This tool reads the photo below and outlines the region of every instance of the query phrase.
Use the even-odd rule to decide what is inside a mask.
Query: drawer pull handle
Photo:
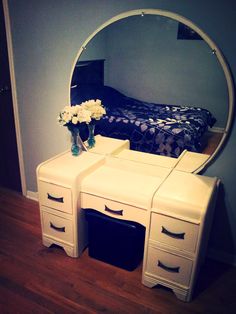
[[[47,194],[48,199],[56,202],[63,203],[64,203],[64,198],[62,197],[55,197],[51,195],[48,193]]]
[[[179,273],[180,267],[171,267],[167,266],[160,261],[158,259],[158,267],[159,267],[169,272],[178,273]]]
[[[185,235],[185,233],[174,233],[168,230],[164,227],[162,225],[162,230],[161,232],[171,237],[178,239],[184,239]]]
[[[122,216],[123,214],[123,210],[113,210],[108,207],[105,205],[105,211],[109,212],[113,214]]]
[[[55,226],[51,221],[50,224],[50,228],[51,228],[59,232],[65,232],[65,227],[59,227]]]

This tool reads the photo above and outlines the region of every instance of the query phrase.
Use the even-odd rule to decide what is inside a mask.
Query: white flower
[[[79,121],[79,120],[77,116],[73,116],[71,121],[73,124],[77,124]]]
[[[99,120],[105,113],[106,115],[106,111],[105,109],[102,105],[101,100],[97,99],[98,100],[89,100],[82,103],[81,106],[82,107],[85,109],[90,111],[91,115],[91,119]]]
[[[69,106],[68,105],[63,108],[59,114],[58,119],[59,123],[64,126],[74,125],[74,126],[80,123],[84,123],[88,124],[90,123],[92,119],[97,120],[99,120],[106,112],[105,108],[102,105],[101,100],[97,99],[98,100],[89,100],[84,102],[79,105]]]
[[[87,110],[79,105],[74,105],[76,106],[65,106],[61,111],[59,114],[58,120],[61,125],[66,126],[70,124],[71,123],[74,125],[85,122],[87,124],[91,122],[91,112],[88,110]]]
[[[85,109],[81,107],[80,110],[78,110],[77,116],[78,120],[80,123],[84,122],[88,124],[90,121],[91,123],[91,115],[90,111]]]
[[[71,110],[70,111],[72,115],[76,115],[78,113],[79,109],[79,105],[74,105],[76,106],[71,106]]]

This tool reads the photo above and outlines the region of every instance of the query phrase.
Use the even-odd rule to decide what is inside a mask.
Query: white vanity
[[[44,162],[37,167],[37,173],[38,191],[39,199],[43,241],[44,245],[49,247],[52,243],[62,246],[68,255],[72,257],[77,257],[80,255],[87,244],[86,228],[84,219],[80,204],[81,183],[84,177],[103,164],[105,159],[105,154],[111,154],[117,150],[129,147],[128,141],[111,140],[107,138],[98,137],[96,148],[93,149],[94,153],[84,152],[78,157],[72,156],[70,151],[65,152],[54,157]]]
[[[59,155],[39,165],[37,169],[37,174],[43,243],[48,246],[54,243],[63,247],[67,254],[72,257],[78,257],[87,245],[87,234],[86,223],[82,208],[90,208],[115,218],[137,222],[146,227],[142,281],[145,286],[152,287],[158,284],[171,288],[179,299],[186,301],[190,301],[199,268],[204,257],[215,203],[218,183],[218,179],[197,175],[191,173],[192,168],[206,160],[209,156],[200,154],[185,152],[177,159],[138,152],[129,150],[129,142],[97,136],[96,141],[96,146],[88,152],[83,152],[79,157],[73,157],[69,151]],[[194,162],[190,163],[190,157],[194,157]]]

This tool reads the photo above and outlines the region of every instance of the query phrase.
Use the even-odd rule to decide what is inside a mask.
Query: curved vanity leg
[[[177,287],[175,287],[171,284],[167,284],[160,280],[152,278],[146,275],[143,275],[142,280],[142,284],[149,288],[152,288],[157,285],[165,286],[171,289],[175,295],[178,299],[185,302],[189,302],[191,299],[191,294],[189,289],[184,289]]]
[[[185,290],[177,288],[172,288],[172,290],[177,298],[182,301],[187,302],[191,301],[190,300],[190,294],[188,290]]]
[[[155,283],[154,283],[147,278],[143,278],[142,281],[143,285],[144,285],[149,288],[151,288],[155,286],[157,284]]]
[[[76,253],[74,248],[66,246],[62,246],[64,250],[68,256],[76,258],[77,256],[78,258],[78,254]]]
[[[68,246],[69,245],[63,245],[63,244],[58,242],[54,240],[52,240],[46,237],[43,237],[43,245],[47,247],[49,247],[53,244],[55,244],[63,248],[65,252],[68,256],[76,258],[77,256],[78,258],[78,253],[76,249],[76,248]]]
[[[43,240],[43,245],[47,247],[49,247],[55,242],[53,242],[47,238],[43,237],[42,242]]]
[[[159,284],[160,284],[162,283],[158,280],[146,275],[143,275],[142,278],[142,285],[143,283],[146,287],[151,288],[153,288],[155,286]]]

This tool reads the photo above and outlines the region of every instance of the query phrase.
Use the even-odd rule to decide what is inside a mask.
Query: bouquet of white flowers
[[[91,112],[83,107],[79,105],[74,105],[76,106],[65,106],[61,111],[59,114],[58,120],[61,125],[65,126],[69,127],[68,128],[77,126],[79,123],[83,123],[83,122],[87,123],[87,124],[91,122]]]
[[[87,150],[84,144],[79,135],[79,126],[82,122],[87,124],[91,122],[91,115],[90,111],[87,110],[79,105],[74,105],[76,106],[65,106],[61,111],[59,114],[58,119],[60,125],[65,126],[66,126],[71,133],[71,137],[72,141],[71,151],[73,156],[78,156],[81,152],[83,150]]]
[[[94,132],[96,121],[100,120],[103,115],[106,114],[106,110],[105,109],[102,105],[101,100],[97,99],[98,100],[89,100],[82,103],[81,106],[82,107],[86,110],[88,110],[91,114],[91,121],[88,125],[89,134],[87,142],[88,143],[88,147],[91,148],[95,146],[95,141]]]
[[[94,130],[96,120],[99,120],[106,112],[104,108],[101,103],[101,100],[90,100],[83,102],[79,105],[70,106],[66,106],[61,110],[59,114],[58,119],[60,125],[68,127],[69,131],[71,132],[72,138],[72,149],[71,147],[72,154],[76,156],[80,154],[81,148],[85,150],[85,146],[82,141],[79,135],[79,129],[81,123],[87,123],[89,131],[89,136],[88,141],[89,148],[91,148],[95,145]],[[77,145],[79,141],[79,146]]]
[[[105,114],[106,114],[106,110],[105,109],[102,105],[101,100],[97,99],[98,100],[89,100],[81,103],[81,107],[82,107],[86,110],[90,111],[91,115],[91,119],[98,120]]]

